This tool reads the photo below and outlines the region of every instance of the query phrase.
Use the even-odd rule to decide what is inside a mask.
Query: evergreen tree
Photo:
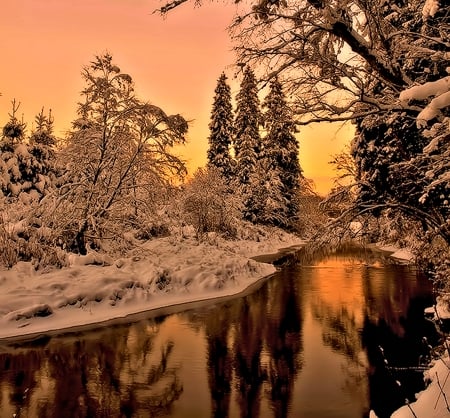
[[[263,104],[266,111],[264,114],[264,124],[267,132],[264,142],[264,159],[267,160],[266,167],[267,165],[266,174],[272,176],[276,176],[280,179],[281,185],[268,190],[267,198],[272,202],[284,202],[282,207],[273,206],[277,213],[273,218],[283,227],[292,226],[298,216],[298,211],[299,207],[298,200],[302,171],[300,166],[298,153],[299,149],[298,142],[295,136],[296,128],[289,105],[287,102],[281,83],[278,79],[274,79],[270,85],[270,90]],[[276,193],[280,193],[280,196],[275,196]]]
[[[12,111],[9,115],[10,119],[2,129],[2,137],[0,143],[0,189],[4,196],[17,198],[24,188],[23,182],[27,180],[28,172],[27,168],[29,160],[28,150],[23,141],[25,137],[26,128],[26,124],[18,119],[16,115],[21,104],[13,100],[12,105]]]
[[[256,166],[261,154],[261,141],[259,129],[261,121],[261,116],[256,79],[252,70],[248,66],[244,72],[244,76],[240,86],[240,90],[236,98],[237,104],[235,123],[234,149],[236,161],[236,176],[239,184],[243,185],[248,185],[251,180],[251,176],[256,172]]]
[[[230,148],[232,139],[233,127],[233,114],[231,100],[231,90],[228,84],[226,75],[222,73],[217,83],[209,127],[210,131],[210,135],[208,139],[209,143],[209,148],[207,154],[208,164],[218,169],[225,179],[231,179],[233,168],[233,161],[230,154]]]
[[[43,111],[36,117],[37,128],[31,135],[28,142],[25,141],[26,124],[18,119],[16,115],[20,105],[13,101],[13,107],[9,122],[3,127],[3,133],[0,143],[0,189],[4,196],[15,199],[19,199],[26,204],[39,200],[51,187],[55,178],[53,164],[55,155],[53,149],[55,139],[52,133],[53,120],[50,113],[49,117],[44,116]]]
[[[235,176],[238,185],[240,186],[244,204],[243,211],[244,219],[257,222],[260,215],[260,211],[261,203],[258,198],[258,188],[254,187],[258,182],[258,164],[260,163],[261,151],[261,139],[259,129],[261,121],[261,115],[257,84],[253,71],[248,66],[244,72],[244,76],[236,99],[237,105],[235,123],[234,149],[236,161]]]
[[[35,161],[34,185],[43,193],[44,193],[53,186],[56,178],[56,174],[55,161],[56,157],[55,152],[56,139],[53,133],[53,127],[54,119],[50,110],[47,116],[44,113],[44,108],[35,118],[36,127],[29,138],[29,150]]]

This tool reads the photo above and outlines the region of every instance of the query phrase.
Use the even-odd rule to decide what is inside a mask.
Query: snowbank
[[[448,355],[435,362],[432,368],[425,373],[425,378],[431,382],[424,391],[420,392],[417,396],[417,400],[409,405],[405,405],[396,411],[390,416],[393,418],[410,418],[414,416],[421,418],[442,418],[450,416],[450,411],[449,404],[450,400],[449,396],[450,392],[450,361]]]
[[[399,248],[395,246],[391,245],[383,245],[377,244],[376,247],[377,248],[382,251],[389,252],[389,257],[390,257],[399,262],[410,263],[414,262],[415,258],[415,256],[410,249],[406,248]]]
[[[297,237],[278,231],[257,242],[249,241],[227,241],[215,236],[208,242],[199,243],[194,238],[180,239],[169,237],[149,241],[137,248],[130,257],[114,260],[102,258],[93,253],[86,256],[71,256],[71,267],[45,273],[35,272],[30,263],[20,263],[10,270],[0,271],[0,339],[10,339],[37,336],[47,332],[102,323],[153,309],[202,300],[239,294],[260,279],[275,272],[275,267],[269,264],[259,263],[249,257],[283,247],[302,244]]]

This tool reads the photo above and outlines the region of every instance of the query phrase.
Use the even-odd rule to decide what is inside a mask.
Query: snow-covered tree
[[[247,67],[244,71],[243,78],[240,85],[240,89],[236,97],[237,102],[234,129],[234,150],[236,162],[235,171],[235,180],[241,191],[244,201],[244,219],[255,221],[258,216],[259,210],[257,209],[262,203],[256,202],[257,196],[254,186],[255,182],[259,182],[258,175],[259,171],[258,166],[260,162],[262,154],[261,143],[261,138],[259,129],[262,121],[256,78],[251,68]]]
[[[29,150],[35,161],[35,167],[36,171],[34,175],[34,183],[36,188],[44,194],[55,186],[56,176],[56,153],[55,149],[57,140],[53,132],[53,127],[54,119],[50,110],[46,116],[43,108],[40,113],[35,118],[35,127],[30,136],[29,141]]]
[[[256,169],[257,163],[261,155],[261,140],[259,128],[262,121],[261,116],[260,104],[256,79],[254,74],[250,67],[246,67],[236,99],[237,105],[234,126],[234,150],[236,161],[236,175],[238,182],[242,185],[248,184]]]
[[[38,145],[34,140],[41,135],[51,135],[47,131],[43,132],[44,127],[39,127],[32,134],[28,141],[26,141],[26,124],[18,119],[16,115],[19,108],[19,104],[13,101],[9,120],[3,128],[2,137],[0,141],[0,189],[3,195],[13,200],[19,199],[25,204],[30,204],[39,201],[42,196],[47,193],[52,183],[50,179],[52,160],[54,160],[54,155],[50,150],[50,145]],[[50,124],[46,129],[51,129]]]
[[[264,125],[267,133],[264,139],[264,157],[267,161],[267,172],[273,172],[269,175],[276,173],[281,182],[280,192],[282,196],[278,197],[273,196],[277,189],[275,187],[269,195],[272,200],[284,201],[283,207],[278,209],[278,217],[285,220],[279,225],[284,227],[293,226],[298,216],[299,203],[298,200],[300,181],[302,174],[299,159],[299,146],[295,133],[297,132],[294,118],[290,107],[287,101],[280,81],[276,78],[270,82],[270,90],[264,101],[263,106],[266,110],[264,114]]]
[[[207,153],[208,165],[215,167],[221,172],[225,179],[231,179],[233,171],[233,166],[234,162],[230,154],[233,132],[233,113],[231,99],[231,90],[228,84],[226,74],[222,73],[217,83],[209,127],[210,133],[208,140],[209,144],[209,148]]]
[[[248,187],[251,192],[244,195],[245,199],[244,213],[244,219],[255,223],[285,227],[290,223],[287,217],[287,202],[283,195],[284,186],[280,174],[280,170],[269,168],[268,160],[264,159],[258,162],[255,173],[252,177]]]
[[[159,190],[163,189],[174,175],[182,175],[186,172],[183,162],[169,151],[172,146],[184,143],[188,125],[180,115],[168,115],[159,107],[141,101],[135,96],[132,78],[113,63],[112,56],[107,53],[97,57],[83,69],[82,75],[86,85],[82,93],[84,101],[78,106],[78,115],[68,136],[59,157],[66,167],[65,183],[60,189],[60,198],[52,212],[54,216],[53,225],[60,230],[67,247],[81,253],[86,253],[87,237],[92,241],[106,239],[114,240],[120,237],[126,224],[139,217],[152,212],[152,203]]]
[[[363,211],[387,209],[397,211],[422,221],[424,230],[435,231],[450,245],[450,232],[447,226],[448,198],[448,154],[450,98],[447,68],[450,54],[448,1],[428,0],[399,0],[394,2],[382,0],[337,0],[332,2],[321,0],[254,0],[233,20],[232,29],[237,44],[239,65],[260,65],[260,73],[265,70],[267,80],[279,75],[288,81],[289,93],[296,105],[297,123],[355,121],[357,130],[353,148],[361,190],[359,209]],[[174,0],[159,10],[165,13],[189,0]]]

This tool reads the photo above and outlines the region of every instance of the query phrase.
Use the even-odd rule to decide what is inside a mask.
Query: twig
[[[444,398],[448,412],[450,409],[447,399],[446,394],[443,389],[447,381],[450,371],[447,374],[445,381],[443,386],[441,386],[438,373],[436,372],[437,383],[440,390],[440,392],[435,405],[434,409],[436,409],[437,405],[441,395],[442,394]]]

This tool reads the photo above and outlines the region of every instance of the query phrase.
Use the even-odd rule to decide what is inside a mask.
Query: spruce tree
[[[26,130],[26,124],[16,117],[20,104],[13,100],[12,105],[12,111],[9,115],[9,120],[2,129],[2,136],[0,142],[0,189],[4,196],[11,197],[16,197],[21,193],[24,174],[24,163],[27,159],[27,151],[26,146],[23,142]]]
[[[36,118],[36,128],[29,137],[29,141],[25,141],[26,124],[18,119],[16,115],[20,105],[13,101],[13,108],[10,114],[10,119],[3,128],[0,144],[0,191],[9,198],[20,199],[24,204],[29,204],[33,201],[38,201],[52,187],[55,178],[54,169],[55,154],[53,148],[56,140],[52,133],[53,121],[51,114],[47,117],[41,112]]]
[[[54,119],[50,110],[47,116],[44,113],[44,109],[34,118],[36,126],[31,134],[29,140],[29,150],[35,161],[34,170],[34,177],[33,182],[36,188],[43,194],[53,187],[56,179],[56,171],[55,162],[56,158],[55,151],[56,139],[53,133],[53,127]]]
[[[260,162],[261,152],[261,139],[259,129],[261,122],[260,102],[258,96],[258,90],[256,80],[253,71],[247,66],[236,98],[237,104],[236,115],[234,129],[234,149],[236,161],[235,176],[236,181],[241,190],[244,205],[243,210],[244,219],[257,223],[261,215],[260,210],[262,203],[258,197],[259,196],[258,189],[254,184],[258,184],[258,166]]]
[[[251,69],[247,67],[244,72],[244,76],[240,86],[240,90],[236,97],[237,103],[235,126],[234,147],[236,162],[236,175],[238,182],[242,185],[248,185],[251,180],[251,176],[255,173],[257,164],[261,154],[261,141],[259,129],[261,121],[260,103],[258,96],[258,90],[255,75]]]
[[[292,113],[283,91],[282,85],[278,79],[274,79],[270,85],[270,90],[262,106],[266,109],[264,115],[264,125],[267,132],[264,141],[264,156],[267,176],[279,178],[281,185],[268,191],[267,199],[273,202],[285,202],[282,207],[273,206],[277,211],[277,215],[271,218],[276,219],[280,226],[287,227],[293,225],[298,215],[298,196],[302,172],[299,161],[299,146],[295,135],[296,127],[292,117]]]
[[[233,168],[233,161],[231,157],[230,152],[233,130],[233,113],[231,99],[231,90],[228,84],[226,74],[222,73],[217,83],[209,127],[210,131],[210,135],[208,139],[209,147],[207,154],[208,165],[217,168],[224,178],[230,180],[232,176]]]

